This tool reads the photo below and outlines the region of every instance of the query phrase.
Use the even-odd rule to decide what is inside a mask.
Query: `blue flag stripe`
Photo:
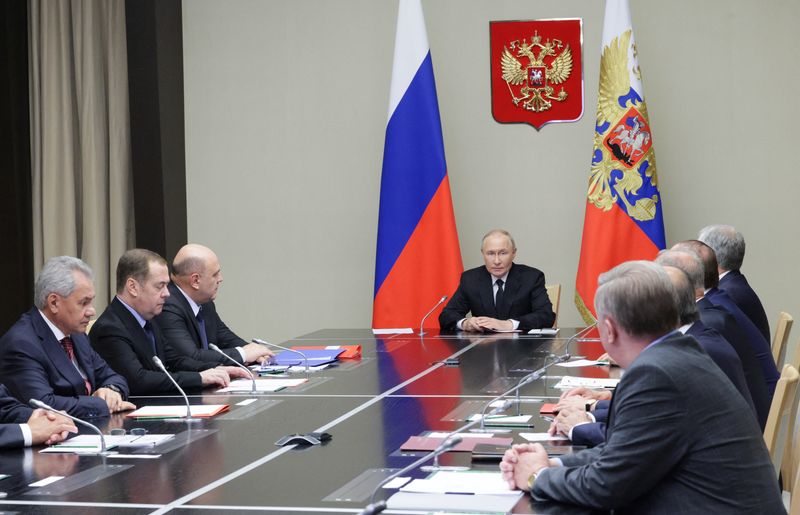
[[[439,112],[430,51],[425,58],[387,125],[381,184],[374,295],[378,291],[401,253],[446,174],[446,165]]]

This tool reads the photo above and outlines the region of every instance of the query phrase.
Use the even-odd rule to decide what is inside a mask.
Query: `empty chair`
[[[775,392],[770,409],[764,433],[765,442],[777,476],[780,472],[786,446],[791,444],[790,438],[794,428],[794,422],[797,412],[797,405],[796,401],[798,381],[800,377],[796,368],[788,364],[783,369],[780,378],[777,383]],[[783,478],[786,484],[791,484],[787,478]]]
[[[555,319],[552,327],[557,327],[560,301],[561,284],[552,284],[550,285],[546,285],[546,291],[550,301],[552,305],[553,312],[555,313]]]
[[[774,359],[777,367],[781,368],[785,359],[790,331],[793,324],[793,317],[789,314],[785,312],[780,312],[779,317],[771,347]]]

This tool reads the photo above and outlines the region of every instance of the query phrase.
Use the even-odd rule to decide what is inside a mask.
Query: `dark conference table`
[[[281,345],[362,345],[361,359],[340,361],[336,366],[310,374],[308,383],[278,392],[254,395],[248,393],[216,394],[212,391],[190,396],[191,404],[230,404],[231,410],[214,418],[191,422],[176,420],[132,420],[120,415],[93,420],[105,434],[113,427],[144,428],[151,433],[175,433],[175,437],[154,448],[140,450],[137,454],[162,454],[156,460],[38,453],[41,447],[0,452],[0,474],[11,475],[0,481],[0,510],[42,513],[240,513],[245,510],[278,513],[356,513],[368,503],[369,495],[380,480],[425,454],[401,452],[399,448],[408,438],[428,430],[449,431],[464,425],[457,415],[470,407],[479,407],[517,383],[519,379],[565,352],[568,343],[570,354],[595,358],[604,352],[594,332],[586,339],[568,340],[577,331],[562,328],[555,338],[500,334],[480,336],[430,334],[373,336],[369,329],[333,329],[313,332],[293,339]],[[544,432],[550,424],[538,415],[542,402],[551,402],[562,393],[553,387],[563,375],[609,378],[609,367],[550,368],[543,379],[522,387],[521,413],[533,415],[534,426],[495,436],[513,436],[515,442],[524,442],[517,432]],[[284,435],[325,430],[333,439],[318,446],[275,446],[275,442]],[[512,513],[563,513],[569,507],[535,504],[525,495],[517,504]],[[184,403],[177,393],[173,396],[131,398],[137,406]],[[441,464],[470,465],[470,452],[449,452],[440,459]],[[27,485],[54,475],[65,477],[41,488]],[[497,470],[496,462],[471,462],[475,469]],[[458,366],[443,365],[447,358],[458,358]],[[394,490],[382,490],[377,498],[388,497]],[[426,474],[416,470],[411,476],[424,478]],[[236,405],[245,399],[257,399],[246,405]]]

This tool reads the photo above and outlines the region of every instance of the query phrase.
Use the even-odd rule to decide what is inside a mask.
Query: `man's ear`
[[[138,297],[139,293],[140,293],[139,289],[139,285],[137,281],[132,277],[127,277],[125,285],[125,290],[134,298]]]
[[[46,296],[45,308],[44,311],[48,311],[52,314],[57,314],[58,312],[61,299],[61,296],[56,293],[52,292]]]
[[[199,289],[200,273],[196,272],[190,275],[189,283],[192,288]]]

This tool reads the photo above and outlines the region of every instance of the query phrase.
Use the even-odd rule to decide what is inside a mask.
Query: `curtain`
[[[117,259],[134,241],[125,9],[125,0],[29,0],[29,69],[34,267],[37,272],[48,258],[59,255],[74,255],[86,261],[94,270],[97,296],[95,303],[98,313],[104,309],[114,292],[114,278]]]

